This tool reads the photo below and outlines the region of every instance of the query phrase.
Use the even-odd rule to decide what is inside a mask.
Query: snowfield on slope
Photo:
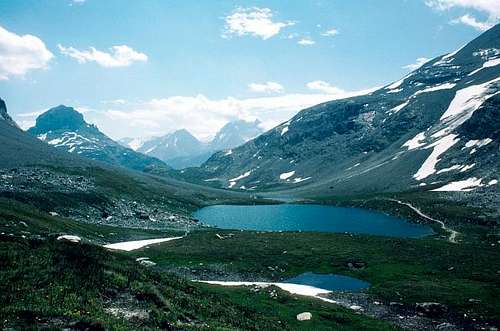
[[[144,240],[134,241],[121,242],[112,244],[104,245],[105,248],[116,250],[131,251],[136,250],[149,245],[154,244],[176,240],[184,238],[184,236],[180,236],[182,237],[177,237],[161,238]]]
[[[279,178],[282,180],[286,180],[293,176],[294,176],[295,172],[296,171],[292,171],[288,172],[280,174]]]
[[[434,189],[431,191],[451,191],[457,191],[466,192],[471,191],[476,188],[484,185],[481,184],[482,179],[474,177],[468,179],[460,181],[451,182],[439,188]]]
[[[460,121],[453,127],[457,127],[469,119],[478,108],[489,98],[498,93],[499,92],[491,93],[487,93],[491,85],[499,81],[500,81],[500,77],[478,85],[470,86],[457,91],[455,96],[445,113],[441,116],[440,121],[460,118]]]
[[[234,178],[227,180],[229,181],[229,185],[228,188],[231,188],[235,186],[237,182],[238,181],[249,176],[253,171],[254,170],[249,170],[243,174]]]
[[[416,180],[420,180],[424,179],[433,174],[436,173],[436,165],[440,160],[440,156],[444,153],[459,141],[456,134],[451,134],[442,138],[430,145],[424,148],[429,148],[433,147],[433,151],[431,153],[421,166],[417,172],[413,176]]]

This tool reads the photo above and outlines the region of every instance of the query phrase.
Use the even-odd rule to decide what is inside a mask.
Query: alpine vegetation
[[[0,330],[475,330],[500,329],[500,17],[498,1],[338,1],[252,2],[236,5],[227,1],[164,1],[29,0],[1,2],[0,33]]]

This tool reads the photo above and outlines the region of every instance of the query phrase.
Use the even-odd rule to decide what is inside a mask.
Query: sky
[[[267,130],[293,116],[298,110],[326,101],[358,94],[398,79],[428,60],[457,49],[500,21],[500,0],[336,0],[257,1],[133,0],[0,0],[0,97],[5,100],[10,114],[24,129],[32,126],[38,114],[60,104],[74,107],[111,138],[158,136],[184,127],[201,140],[209,140],[226,122],[239,119],[250,120],[259,119]]]

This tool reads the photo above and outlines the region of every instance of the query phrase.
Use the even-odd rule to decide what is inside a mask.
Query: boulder
[[[347,267],[352,270],[357,270],[364,269],[367,265],[367,263],[366,262],[358,261],[348,261],[346,264]]]
[[[305,312],[298,314],[296,317],[298,321],[303,321],[310,320],[312,318],[312,314],[309,312]]]
[[[432,302],[424,302],[422,303],[416,303],[416,309],[418,314],[422,316],[431,317],[438,317],[443,315],[447,311],[447,307],[444,305],[440,303]]]

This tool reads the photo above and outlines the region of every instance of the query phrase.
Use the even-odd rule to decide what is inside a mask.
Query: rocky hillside
[[[2,120],[8,124],[15,127],[18,127],[14,120],[11,118],[7,111],[6,105],[3,99],[0,98],[0,120]]]
[[[133,227],[175,228],[193,224],[189,214],[201,206],[219,201],[236,202],[249,200],[245,193],[223,191],[179,181],[171,177],[160,177],[107,163],[95,161],[88,157],[85,147],[96,147],[87,151],[94,151],[102,146],[107,137],[100,135],[96,128],[84,122],[82,115],[69,108],[56,110],[57,114],[49,112],[39,118],[38,125],[30,131],[45,140],[38,139],[5,120],[0,120],[0,201],[10,200],[29,205],[46,213],[54,213],[66,217],[70,217],[81,222]],[[121,151],[132,152],[147,160],[147,157],[120,146]],[[68,139],[64,132],[75,132],[74,139]],[[105,151],[97,151],[91,157],[107,155]],[[67,152],[68,148],[75,148],[71,154]],[[93,139],[98,142],[92,146]]]
[[[28,130],[29,133],[52,146],[81,156],[115,165],[123,166],[131,169],[143,171],[152,171],[169,170],[168,166],[158,159],[138,153],[117,143],[102,133],[96,126],[86,123],[83,116],[73,108],[61,105],[50,109],[38,117],[36,121],[36,125]]]
[[[205,143],[200,141],[185,129],[178,130],[165,136],[141,140],[142,139],[123,138],[120,143],[139,152],[159,159],[176,169],[199,166],[209,158],[214,153],[218,151],[230,149],[241,145],[263,133],[259,121],[250,122],[240,120],[230,122],[220,129],[212,141]]]
[[[325,103],[303,110],[291,119],[238,148],[213,155],[200,169],[185,173],[188,178],[216,183],[225,188],[248,190],[309,190],[326,194],[344,194],[395,191],[413,189],[443,191],[497,190],[500,159],[499,155],[500,63],[500,25],[497,25],[457,51],[435,58],[401,79],[369,94]]]

